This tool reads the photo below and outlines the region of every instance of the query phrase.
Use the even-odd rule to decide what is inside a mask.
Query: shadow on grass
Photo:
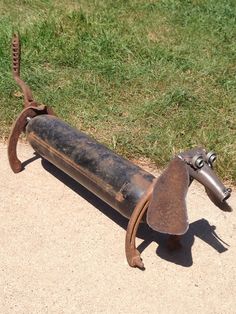
[[[154,231],[146,224],[140,224],[137,235],[137,237],[144,241],[137,247],[141,254],[152,242],[156,242],[158,246],[156,252],[159,257],[167,261],[186,267],[190,267],[193,263],[191,249],[194,242],[195,236],[199,238],[220,253],[226,252],[227,248],[222,243],[228,246],[225,242],[220,239],[215,232],[216,227],[209,224],[208,220],[202,219],[190,224],[188,232],[181,237],[182,248],[175,251],[168,250],[166,243],[169,235],[162,234]],[[126,230],[128,223],[128,219],[127,219],[77,182],[69,176],[47,161],[42,158],[42,165],[45,170],[62,182],[69,188],[79,195],[121,227]],[[31,157],[31,162],[35,159]],[[26,166],[30,161],[25,163]],[[124,243],[125,245],[125,238]]]

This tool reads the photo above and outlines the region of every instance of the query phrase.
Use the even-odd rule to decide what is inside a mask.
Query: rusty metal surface
[[[126,234],[125,246],[126,256],[128,262],[131,267],[138,267],[142,269],[144,269],[144,264],[140,256],[140,252],[137,250],[135,241],[138,228],[138,227],[144,216],[148,208],[151,197],[153,193],[153,189],[156,183],[157,178],[155,178],[152,183],[149,187],[147,191],[139,201],[134,209],[129,221]]]
[[[34,102],[31,90],[27,85],[20,77],[20,68],[21,52],[20,39],[18,34],[14,34],[13,36],[12,43],[12,54],[13,72],[13,76],[18,85],[21,87],[24,97],[24,107],[26,108],[31,106],[37,106],[38,105]]]
[[[180,159],[176,157],[169,163],[168,167],[158,179],[154,189],[147,214],[147,222],[150,227],[154,230],[159,232],[177,235],[183,234],[187,231],[188,227],[188,220],[186,203],[185,199],[187,192],[189,184],[189,175],[187,165]]]
[[[27,85],[20,77],[20,64],[21,52],[20,39],[18,34],[14,34],[12,41],[12,66],[13,76],[15,80],[22,90],[24,97],[24,109],[13,124],[10,135],[8,141],[8,157],[10,166],[14,173],[19,173],[22,169],[22,164],[17,155],[17,144],[19,137],[22,132],[25,132],[25,128],[28,122],[27,119],[30,119],[38,115],[44,114],[48,114],[55,115],[52,109],[44,105],[42,105],[34,101],[31,90]]]
[[[11,131],[8,141],[8,157],[10,166],[14,173],[19,173],[22,169],[22,164],[18,157],[17,156],[17,144],[20,134],[25,131],[25,128],[27,124],[28,123],[27,118],[32,118],[40,114],[46,114],[48,113],[47,108],[46,106],[40,106],[36,107],[29,107],[25,108],[16,120],[13,125]]]
[[[73,128],[61,120],[52,116],[42,115],[36,117],[29,122],[26,128],[27,139],[36,152],[68,174],[122,214],[124,217],[130,218],[134,208],[142,197],[147,191],[155,177],[131,162],[118,155],[79,130]]]

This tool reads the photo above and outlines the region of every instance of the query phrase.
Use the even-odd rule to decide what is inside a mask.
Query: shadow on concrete
[[[42,157],[39,155],[35,152],[34,151],[34,156],[30,158],[29,159],[24,161],[23,163],[22,161],[22,170],[24,170],[27,165],[36,160]]]
[[[225,242],[220,239],[215,232],[216,227],[209,224],[209,223],[206,219],[201,219],[190,224],[188,232],[181,237],[182,248],[175,251],[168,250],[166,243],[169,235],[159,233],[154,231],[146,224],[140,224],[137,235],[137,237],[144,241],[138,246],[138,250],[142,253],[152,242],[156,242],[158,246],[156,252],[159,257],[167,261],[186,267],[190,267],[193,263],[191,249],[194,242],[195,236],[199,238],[218,252],[223,253],[228,249],[224,246],[228,246]],[[126,230],[129,221],[118,212],[112,208],[65,173],[46,160],[42,159],[42,165],[45,170],[62,182],[69,188],[87,201],[110,219],[121,227]],[[38,158],[31,158],[31,161]],[[26,166],[30,161],[25,163]],[[124,243],[125,245],[125,238]]]

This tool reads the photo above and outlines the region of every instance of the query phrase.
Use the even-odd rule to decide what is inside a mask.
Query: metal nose
[[[227,189],[219,179],[210,167],[205,163],[205,165],[201,168],[197,170],[194,169],[190,167],[189,172],[191,177],[197,180],[201,183],[214,194],[214,195],[220,202],[224,202],[225,201],[230,197],[231,193],[231,189]]]
[[[231,195],[232,189],[231,188],[227,188],[224,193],[225,195],[225,196],[222,200],[222,202],[226,201]]]

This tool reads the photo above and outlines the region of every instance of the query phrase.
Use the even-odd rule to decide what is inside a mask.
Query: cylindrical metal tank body
[[[141,197],[145,194],[155,177],[131,162],[116,154],[84,133],[70,126],[60,119],[50,115],[40,115],[31,119],[27,125],[26,132],[28,141],[36,152],[59,168],[111,206],[121,213],[125,217],[129,218]]]

